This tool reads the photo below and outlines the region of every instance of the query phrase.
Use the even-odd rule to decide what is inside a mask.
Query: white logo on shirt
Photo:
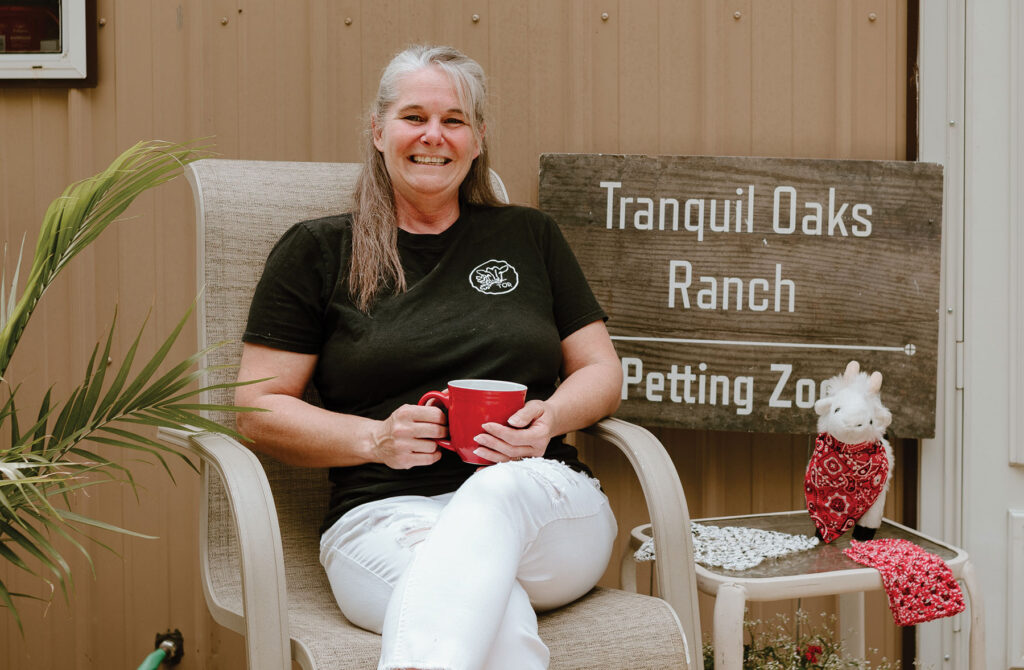
[[[506,261],[491,259],[481,264],[472,270],[469,276],[470,284],[479,292],[492,295],[498,295],[512,292],[518,285],[519,277],[515,268]]]

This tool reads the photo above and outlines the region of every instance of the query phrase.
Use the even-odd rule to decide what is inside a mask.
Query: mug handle
[[[440,391],[436,390],[432,390],[425,393],[419,400],[418,405],[430,406],[437,404],[444,408],[445,412],[448,413],[450,397],[448,389],[446,389]],[[451,443],[450,439],[435,439],[434,441],[441,447],[450,450],[454,450]]]

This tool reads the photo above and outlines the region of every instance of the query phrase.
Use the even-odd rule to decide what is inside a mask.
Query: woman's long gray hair
[[[460,202],[493,205],[502,204],[494,192],[489,177],[489,156],[483,131],[485,120],[486,84],[484,72],[478,63],[452,47],[438,46],[412,46],[397,54],[383,71],[376,98],[370,109],[365,140],[363,169],[357,182],[354,196],[352,244],[349,272],[349,295],[354,305],[363,312],[369,311],[382,290],[390,288],[397,294],[407,289],[397,247],[397,225],[393,187],[381,153],[374,144],[372,124],[376,120],[380,122],[397,99],[402,78],[421,69],[435,66],[441,68],[451,79],[480,149],[459,189]]]

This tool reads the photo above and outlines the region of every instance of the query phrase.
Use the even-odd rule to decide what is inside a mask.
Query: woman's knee
[[[478,495],[492,494],[496,496],[506,495],[514,492],[520,485],[520,475],[511,464],[497,464],[480,469],[460,486],[457,495],[465,491],[473,491]]]
[[[326,575],[336,602],[345,618],[356,626],[379,634],[382,630],[386,608],[394,589],[394,583],[344,555],[337,554],[324,566]]]

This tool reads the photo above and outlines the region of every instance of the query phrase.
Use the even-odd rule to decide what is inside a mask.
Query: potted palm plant
[[[0,436],[0,559],[49,583],[67,597],[71,568],[52,538],[89,556],[81,540],[88,526],[124,533],[129,531],[74,512],[75,493],[100,484],[119,483],[135,487],[130,470],[106,454],[128,449],[160,463],[171,474],[165,456],[177,456],[194,468],[187,456],[149,437],[152,427],[184,428],[193,427],[240,436],[200,415],[203,410],[236,410],[240,408],[206,406],[195,401],[202,389],[194,388],[203,351],[173,364],[166,357],[192,311],[191,307],[149,360],[137,362],[141,329],[119,365],[108,365],[115,327],[113,323],[104,343],[93,348],[82,382],[61,402],[49,391],[35,401],[29,415],[18,410],[28,403],[18,395],[18,384],[7,377],[8,366],[36,306],[62,269],[119,217],[138,195],[175,177],[185,165],[204,156],[204,151],[192,146],[153,141],[136,144],[118,157],[101,173],[71,185],[49,206],[42,223],[32,262],[20,293],[21,253],[9,279],[5,261],[0,276]],[[11,592],[0,579],[0,602],[23,628],[15,602],[30,595]]]

